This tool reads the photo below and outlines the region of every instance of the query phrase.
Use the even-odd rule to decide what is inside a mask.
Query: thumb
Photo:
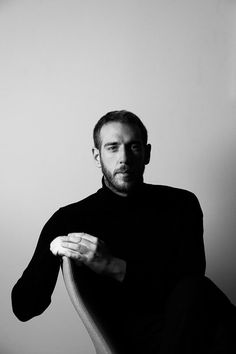
[[[60,236],[56,238],[51,242],[50,247],[50,251],[55,255],[64,255],[65,251],[65,250],[62,246],[62,242],[64,238],[63,236]]]

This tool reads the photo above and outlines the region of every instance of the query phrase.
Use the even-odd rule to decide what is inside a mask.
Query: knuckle
[[[69,250],[66,250],[65,253],[66,256],[70,258],[74,258],[74,257],[73,253]]]
[[[91,246],[91,250],[94,254],[95,253],[97,249],[97,245],[92,244],[94,245]]]
[[[67,236],[67,240],[70,241],[71,241],[72,237],[73,237],[72,234],[68,234]]]
[[[87,252],[88,250],[88,248],[84,245],[80,245],[82,244],[78,245],[78,251],[83,254]]]
[[[77,253],[74,255],[74,256],[76,260],[81,261],[83,260],[83,256],[81,254]]]

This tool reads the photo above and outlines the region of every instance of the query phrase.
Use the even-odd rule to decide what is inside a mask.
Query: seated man
[[[170,354],[230,353],[230,330],[224,325],[233,314],[234,307],[227,298],[205,275],[205,256],[203,238],[203,215],[198,201],[195,195],[188,191],[166,186],[145,184],[143,180],[145,165],[149,164],[151,147],[147,142],[147,130],[139,118],[129,111],[114,111],[108,113],[99,120],[94,129],[94,145],[93,154],[96,164],[103,172],[102,187],[97,192],[78,202],[61,208],[51,217],[42,230],[35,252],[28,266],[14,287],[12,293],[13,311],[20,320],[26,321],[43,312],[51,302],[51,296],[56,283],[62,256],[71,257],[78,265],[79,281],[84,283],[87,298],[91,301],[97,314],[102,316],[121,353]]]

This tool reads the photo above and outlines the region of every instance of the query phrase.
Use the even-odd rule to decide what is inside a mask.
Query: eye
[[[131,145],[131,149],[134,151],[138,151],[137,152],[141,150],[141,148],[140,144],[135,143]]]
[[[107,150],[110,152],[114,152],[118,150],[118,146],[116,145],[109,145],[108,147],[107,145]]]

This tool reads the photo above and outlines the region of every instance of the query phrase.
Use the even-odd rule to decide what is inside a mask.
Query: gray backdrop
[[[50,308],[42,315],[26,323],[19,322],[12,314],[10,300],[10,290],[28,263],[35,248],[41,228],[54,211],[61,206],[85,197],[99,188],[101,175],[93,164],[91,152],[92,142],[91,135],[94,124],[101,115],[112,109],[129,109],[141,117],[148,128],[153,149],[151,163],[146,172],[146,182],[168,184],[192,190],[199,197],[205,217],[205,241],[207,257],[207,273],[236,304],[235,268],[236,192],[236,117],[236,2],[228,0],[160,0],[147,1],[121,0],[40,0],[8,0],[0,1],[0,138],[1,150],[0,199],[1,255],[0,259],[1,285],[1,309],[0,354],[65,354],[94,354],[93,345],[70,303],[60,275]]]

